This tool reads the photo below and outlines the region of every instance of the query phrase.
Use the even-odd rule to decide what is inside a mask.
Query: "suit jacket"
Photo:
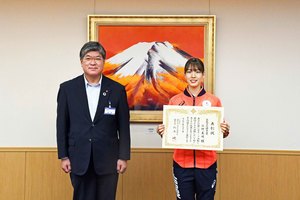
[[[97,110],[93,122],[90,116],[86,91],[84,76],[82,75],[65,82],[60,85],[57,101],[57,136],[58,158],[69,157],[73,174],[82,175],[87,171],[91,155],[93,160],[96,173],[100,175],[103,174],[116,173],[117,159],[130,160],[130,140],[129,117],[129,111],[126,93],[124,86],[102,75],[101,88]],[[109,113],[105,112],[109,106],[115,109],[115,113]]]

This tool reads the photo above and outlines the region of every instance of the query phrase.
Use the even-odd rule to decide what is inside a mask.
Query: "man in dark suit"
[[[127,166],[127,162],[130,158],[130,144],[129,111],[125,88],[120,84],[102,75],[106,54],[105,49],[97,42],[89,42],[84,45],[80,51],[80,59],[84,74],[61,84],[59,89],[57,101],[57,138],[58,156],[61,161],[61,166],[65,173],[70,173],[71,181],[74,189],[73,200],[111,200],[115,199],[118,178],[118,174],[125,172]]]

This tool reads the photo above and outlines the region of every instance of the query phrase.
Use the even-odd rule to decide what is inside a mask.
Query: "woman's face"
[[[192,67],[188,68],[186,72],[185,73],[185,77],[189,87],[196,88],[200,88],[203,82],[204,78],[204,76],[202,72],[198,69],[194,67],[195,68],[190,68]]]

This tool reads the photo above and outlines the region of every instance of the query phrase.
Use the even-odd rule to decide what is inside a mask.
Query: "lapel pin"
[[[103,91],[103,96],[106,96],[108,92],[108,90],[107,89],[104,93]]]

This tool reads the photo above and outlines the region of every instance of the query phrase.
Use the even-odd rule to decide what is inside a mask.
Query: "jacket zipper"
[[[196,168],[196,151],[194,148],[193,152],[194,150],[193,154],[194,152],[194,168]],[[193,98],[193,106],[195,106],[195,101],[196,99],[192,94]]]

